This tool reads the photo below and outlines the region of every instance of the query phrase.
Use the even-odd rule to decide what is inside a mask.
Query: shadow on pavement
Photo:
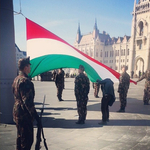
[[[44,103],[35,102],[33,103],[36,105],[41,105]],[[45,105],[49,105],[51,104],[43,104]]]
[[[64,100],[64,102],[76,102],[76,100]],[[88,100],[88,102],[99,102],[99,100]]]
[[[85,124],[81,125],[76,124],[76,122],[77,120],[58,119],[51,117],[43,117],[42,119],[42,123],[44,128],[66,128],[71,129],[78,128],[76,129],[85,128],[94,128],[103,127],[103,125],[99,125],[98,123],[102,121],[100,120],[87,120],[86,119]],[[150,120],[139,119],[137,120],[131,120],[133,119],[129,120],[125,119],[126,120],[121,119],[119,120],[111,120],[104,126],[149,126],[150,124]]]
[[[76,129],[85,128],[89,128],[102,127],[102,125],[97,124],[101,121],[99,120],[87,120],[86,119],[85,124],[79,125],[80,124],[76,124],[77,120],[58,119],[51,117],[43,117],[42,119],[42,123],[44,128],[69,128],[67,129],[72,128],[78,128]]]
[[[75,110],[77,109],[66,107],[47,107],[43,109],[46,110],[55,110],[59,111],[66,110]],[[37,107],[35,108],[41,110],[41,108],[37,108]]]
[[[130,98],[127,99],[127,104],[126,108],[125,112],[126,111],[125,113],[130,113],[141,114],[150,115],[150,105],[143,105],[143,101],[141,100]],[[88,111],[101,111],[101,103],[96,103],[98,104],[88,105],[87,107]],[[112,105],[114,106],[109,107],[109,110],[110,112],[114,112],[118,113],[115,111],[118,111],[120,107],[120,102],[118,101],[114,101],[116,102]]]
[[[120,119],[122,120],[110,120],[110,123],[109,121],[108,126],[149,126],[150,124],[150,120],[140,119],[142,120],[136,119],[138,120],[124,120]]]

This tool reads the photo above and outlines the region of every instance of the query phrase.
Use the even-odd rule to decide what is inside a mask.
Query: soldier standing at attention
[[[78,124],[84,124],[85,122],[87,111],[87,106],[86,108],[88,100],[88,95],[90,88],[90,83],[88,77],[82,72],[84,72],[84,68],[81,64],[79,67],[78,73],[79,71],[79,75],[75,78],[75,87],[74,92],[75,90],[75,95],[77,103],[77,107],[79,118],[77,122],[75,123]]]
[[[130,77],[126,71],[127,70],[126,66],[123,66],[122,69],[122,74],[120,75],[119,82],[118,90],[120,102],[121,104],[120,105],[120,109],[116,112],[125,112],[125,108],[127,103],[127,99],[126,101],[128,91],[130,84]]]
[[[144,79],[146,79],[145,84],[144,94],[143,99],[144,105],[149,105],[150,95],[150,70],[149,70],[147,71],[146,72],[146,73],[142,75],[142,77],[138,80],[136,81],[138,82]]]
[[[62,94],[64,86],[64,75],[61,68],[60,68],[57,75],[56,76],[55,85],[56,83],[57,91],[57,96],[59,101],[64,101],[62,98]]]
[[[35,118],[39,126],[41,126],[41,122],[34,106],[34,97],[35,95],[34,86],[30,79],[29,79],[28,75],[30,72],[30,62],[29,58],[22,58],[24,59],[20,59],[18,63],[19,71],[19,75],[15,78],[12,86],[13,90],[14,97],[15,101],[13,111],[13,119],[16,124],[17,130],[16,150],[30,150],[33,143],[33,121]]]

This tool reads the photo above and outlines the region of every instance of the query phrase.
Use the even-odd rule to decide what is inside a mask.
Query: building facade
[[[134,75],[138,77],[139,71],[144,72],[148,69],[150,69],[150,15],[150,0],[139,0],[137,4],[135,0],[134,3],[133,13],[132,14],[133,16],[131,28],[131,36],[117,37],[119,38],[112,37],[104,31],[100,33],[97,27],[97,22],[95,21],[93,32],[89,33],[90,34],[83,35],[81,34],[80,25],[79,23],[78,27],[77,34],[75,43],[74,44],[75,47],[86,54],[102,63],[115,70],[118,72],[121,72],[122,65],[126,65],[128,69],[128,72],[131,76],[131,71],[134,71]]]
[[[26,58],[27,55],[25,51],[21,51],[15,43],[16,55],[16,61],[17,73],[18,71],[18,63],[19,59],[24,58]]]

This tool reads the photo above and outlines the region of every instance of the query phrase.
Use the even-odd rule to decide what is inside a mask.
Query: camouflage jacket
[[[57,87],[60,86],[58,87],[62,86],[63,88],[64,84],[64,75],[62,71],[60,74],[59,72],[56,76],[55,82]]]
[[[86,96],[87,98],[90,88],[90,83],[88,78],[84,73],[80,73],[75,79],[75,90],[74,88],[76,99],[79,100],[84,100],[85,98]]]
[[[145,89],[150,88],[150,69],[149,71],[145,71],[147,72],[143,75],[142,76],[138,81],[140,81],[144,79],[146,79],[145,84],[145,88],[147,88]]]
[[[27,75],[22,72],[19,72],[19,75],[15,78],[12,86],[13,90],[14,97],[15,101],[13,111],[13,119],[16,124],[22,123],[24,119],[24,121],[33,121],[35,113],[34,100],[35,91],[34,90],[34,86],[32,82],[30,80]]]
[[[129,77],[128,73],[125,72],[121,74],[119,79],[119,83],[118,90],[119,93],[124,91],[128,91],[130,84],[130,75]]]

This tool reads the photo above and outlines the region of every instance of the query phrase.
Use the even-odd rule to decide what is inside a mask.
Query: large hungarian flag
[[[48,71],[61,68],[79,68],[79,65],[83,65],[85,67],[85,71],[89,78],[92,82],[96,82],[97,79],[103,80],[104,79],[109,78],[113,81],[117,83],[120,76],[121,75],[117,72],[101,63],[87,55],[75,48],[62,39],[57,36],[56,35],[37,24],[30,20],[26,18],[27,36],[27,55],[30,56],[31,62],[31,71],[30,76],[33,77],[42,73]],[[135,83],[135,82],[131,80],[131,82]]]

